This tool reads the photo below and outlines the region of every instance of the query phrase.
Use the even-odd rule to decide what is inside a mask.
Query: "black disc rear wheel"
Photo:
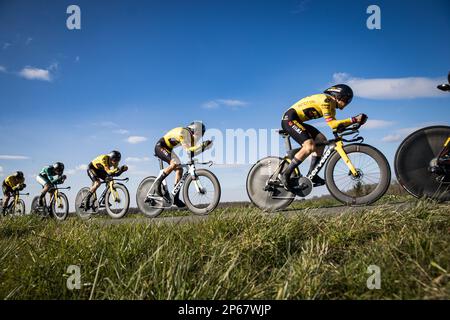
[[[450,201],[450,185],[439,181],[441,177],[429,171],[430,161],[437,157],[443,148],[444,144],[450,135],[450,127],[446,126],[433,126],[421,129],[408,136],[400,145],[395,156],[394,166],[397,179],[406,191],[415,197],[419,198],[424,197],[434,199],[440,201]]]

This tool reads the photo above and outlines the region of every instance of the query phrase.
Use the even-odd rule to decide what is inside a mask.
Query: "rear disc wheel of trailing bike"
[[[149,195],[154,195],[156,194],[155,190],[151,189],[154,185],[156,178],[157,177],[151,176],[144,179],[140,184],[137,190],[136,195],[136,199],[137,205],[141,213],[148,217],[153,218],[159,216],[163,212],[164,208],[162,208],[164,204],[162,203],[163,199],[159,200],[145,201]]]
[[[450,136],[450,127],[446,126],[433,126],[421,129],[411,134],[400,144],[395,156],[394,166],[397,179],[400,184],[410,194],[417,198],[425,197],[440,201],[450,201],[450,184],[440,182],[437,174],[429,172],[429,168],[431,160],[437,157],[443,148],[446,141]]]
[[[269,179],[275,179],[279,184],[278,177],[273,177],[274,173],[279,168],[280,164],[283,160],[277,157],[267,157],[258,161],[250,170],[247,177],[246,187],[248,196],[253,204],[262,210],[271,212],[284,209],[290,205],[295,199],[295,194],[284,189],[284,187],[276,185],[270,186],[270,190],[266,189]],[[284,168],[280,171],[281,173]]]
[[[376,201],[383,196],[389,187],[391,177],[390,166],[384,155],[378,150],[371,146],[362,144],[345,145],[344,149],[354,167],[358,173],[358,176],[353,176],[344,161],[337,152],[334,152],[327,164],[325,171],[326,185],[331,195],[344,204],[352,206],[361,206],[370,204]]]
[[[75,201],[75,209],[78,216],[82,219],[88,219],[92,216],[91,215],[96,213],[99,207],[98,201],[96,198],[94,203],[93,199],[95,198],[95,195],[92,195],[90,201],[92,206],[92,203],[96,209],[96,210],[92,209],[92,207],[87,210],[81,207],[90,190],[88,187],[85,187],[80,190],[77,195]]]

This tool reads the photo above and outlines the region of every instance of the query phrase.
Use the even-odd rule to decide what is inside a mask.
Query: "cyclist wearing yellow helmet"
[[[323,93],[306,97],[298,101],[287,110],[283,116],[281,123],[282,127],[295,141],[301,145],[301,149],[297,152],[289,165],[280,177],[286,189],[298,187],[291,184],[290,177],[293,171],[312,153],[312,157],[308,176],[320,161],[324,150],[324,146],[316,146],[317,143],[323,143],[328,140],[318,129],[304,122],[323,117],[331,129],[338,131],[354,123],[365,123],[367,116],[363,114],[343,120],[336,120],[336,109],[344,109],[352,100],[353,96],[353,92],[351,88],[344,84],[339,84],[326,89]],[[313,179],[314,186],[324,185],[325,181],[317,175]]]

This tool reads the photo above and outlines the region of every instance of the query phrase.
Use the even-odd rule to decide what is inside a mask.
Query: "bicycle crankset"
[[[313,187],[312,181],[309,178],[305,177],[301,177],[297,179],[296,180],[296,187],[291,190],[293,193],[300,197],[305,197],[309,195],[312,191]]]
[[[170,200],[163,196],[155,195],[150,195],[146,197],[145,203],[149,204],[151,207],[156,208],[158,209],[169,208],[172,206],[172,202]]]

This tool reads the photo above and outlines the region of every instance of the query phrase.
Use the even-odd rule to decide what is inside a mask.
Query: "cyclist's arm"
[[[106,158],[102,160],[102,165],[104,169],[108,175],[112,175],[116,174],[119,170],[119,168],[118,166],[114,167],[111,169],[109,166],[108,159]]]
[[[333,131],[334,130],[344,127],[344,128],[354,123],[354,119],[350,118],[342,120],[336,120],[335,116],[335,112],[332,111],[332,107],[329,103],[325,103],[321,105],[323,116],[326,122],[330,127]]]

